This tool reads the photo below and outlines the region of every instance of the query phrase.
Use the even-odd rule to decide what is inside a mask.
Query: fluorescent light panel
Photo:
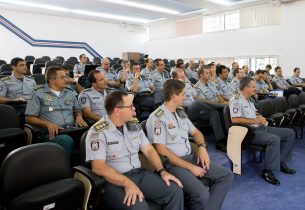
[[[169,14],[177,15],[181,12],[174,10],[158,6],[149,4],[146,4],[135,2],[123,0],[99,0],[101,1],[110,3],[115,4],[121,5],[138,8],[142,9],[147,10],[164,13]]]
[[[207,0],[207,1],[217,4],[221,5],[228,6],[232,4],[233,3],[226,0]]]
[[[141,23],[148,23],[156,21],[160,20],[158,19],[154,19],[152,20],[140,18],[125,16],[116,15],[104,13],[99,13],[90,11],[82,10],[73,10],[61,7],[50,5],[34,3],[24,1],[14,0],[0,0],[0,3],[5,3],[28,7],[38,8],[55,11],[64,12],[74,13],[75,14],[88,16],[97,17],[110,19],[134,22]]]
[[[181,15],[179,16],[191,15],[192,14],[201,13],[208,12],[208,9],[197,9],[199,10],[194,10],[179,14]]]

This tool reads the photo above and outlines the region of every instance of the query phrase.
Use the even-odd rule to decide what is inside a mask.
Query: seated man
[[[95,69],[101,71],[104,75],[107,80],[107,84],[109,89],[113,91],[119,89],[120,85],[120,83],[117,75],[115,71],[115,70],[110,68],[110,62],[108,58],[103,58],[102,62],[102,66]]]
[[[238,92],[239,92],[239,86],[241,78],[245,77],[244,76],[244,73],[242,69],[238,68],[235,68],[233,71],[234,78],[231,82],[232,86],[233,86],[234,94]]]
[[[196,129],[187,117],[186,113],[179,108],[183,103],[185,96],[184,89],[185,85],[182,81],[170,79],[164,83],[164,104],[152,113],[149,118],[146,125],[148,134],[149,141],[153,143],[156,149],[159,154],[168,158],[170,162],[165,165],[166,169],[180,179],[183,185],[183,190],[188,199],[188,203],[187,208],[193,210],[220,210],[225,196],[229,189],[234,177],[231,171],[210,161],[204,138],[200,131]],[[189,140],[189,133],[193,136],[198,147],[198,154],[191,153],[191,146]],[[208,187],[200,182],[205,179],[211,180],[212,184]]]
[[[66,87],[68,81],[68,77],[65,74],[64,70],[60,67],[53,66],[48,68],[46,75],[46,80],[47,84],[39,86],[33,91],[32,98],[28,102],[25,113],[26,115],[26,122],[33,125],[44,128],[41,132],[41,140],[54,142],[60,144],[66,151],[70,158],[74,147],[74,142],[72,138],[65,134],[60,134],[64,129],[76,126],[82,127],[87,126],[86,122],[83,120],[80,106],[75,95],[74,91]]]
[[[198,76],[197,71],[195,67],[195,62],[192,58],[189,62],[189,65],[187,69],[186,70],[187,77],[190,79],[190,78],[194,78],[194,79],[198,80]]]
[[[139,124],[132,120],[135,113],[135,109],[132,103],[133,96],[123,92],[115,91],[107,96],[105,102],[105,107],[108,115],[92,126],[89,131],[86,140],[86,161],[91,161],[92,170],[96,175],[105,177],[106,182],[101,189],[103,192],[103,202],[108,208],[125,210],[129,209],[138,210],[149,210],[149,207],[144,198],[152,201],[162,206],[164,210],[184,210],[184,201],[181,182],[176,178],[165,170],[157,153],[147,139]],[[139,150],[144,154],[155,169],[159,175],[149,172],[142,168],[139,158]]]
[[[154,68],[153,61],[151,58],[147,58],[145,61],[145,63],[146,67],[141,70],[140,75],[143,75],[146,76],[149,80],[151,76],[154,72]]]
[[[300,79],[300,68],[296,67],[294,70],[294,74],[291,78],[290,81],[293,86],[298,87],[302,90],[304,91],[305,89],[305,84],[303,80],[302,79],[301,77]]]
[[[284,95],[287,99],[291,94],[299,94],[301,91],[295,87],[291,86],[284,78],[282,75],[282,71],[281,67],[277,66],[275,69],[275,75],[272,80],[275,82],[278,88],[284,90]]]
[[[269,93],[268,86],[263,79],[263,71],[261,70],[257,70],[255,73],[254,78],[253,76],[256,88],[256,93],[259,94],[265,94]]]
[[[272,171],[281,169],[280,170],[285,173],[289,174],[293,174],[296,172],[294,170],[287,167],[286,162],[292,160],[292,151],[295,139],[295,134],[292,129],[275,127],[271,127],[267,126],[267,122],[265,118],[260,115],[257,115],[255,106],[250,97],[255,94],[255,84],[254,79],[248,77],[244,77],[240,82],[240,88],[241,92],[236,94],[230,101],[230,112],[232,123],[244,124],[253,127],[255,135],[251,143],[262,146],[266,146],[265,156],[264,163],[264,168],[262,173],[262,177],[268,182],[275,185],[279,185],[280,183],[278,179],[274,175]]]
[[[215,137],[217,148],[222,150],[225,151],[225,146],[223,146],[224,142],[226,142],[225,128],[223,126],[222,128],[221,117],[222,117],[220,113],[208,104],[199,99],[197,99],[197,94],[195,90],[190,83],[186,79],[184,71],[180,69],[176,69],[172,71],[172,75],[173,79],[177,79],[183,82],[184,82],[185,86],[184,90],[185,92],[185,98],[183,102],[183,107],[187,109],[188,118],[193,122],[197,120],[201,120],[209,122],[213,130],[214,135]]]
[[[87,58],[85,54],[81,54],[79,57],[79,63],[75,64],[73,71],[74,75],[74,77],[78,78],[84,75],[85,66],[87,61]]]
[[[106,115],[106,111],[104,106],[104,102],[107,95],[106,91],[107,85],[107,81],[103,73],[97,70],[93,70],[88,74],[88,78],[90,83],[92,87],[88,89],[83,90],[80,94],[78,98],[78,100],[81,106],[84,116],[89,122],[91,124],[101,119],[102,117]]]
[[[65,72],[66,76],[68,76],[69,78],[68,77],[68,82],[67,87],[71,88],[72,89],[78,94],[84,89],[75,79],[71,77],[70,76],[70,72],[66,66],[63,65],[61,66],[62,68]]]
[[[10,64],[11,64],[13,70],[11,75],[0,79],[0,103],[15,102],[25,102],[25,103],[31,98],[33,89],[35,88],[36,84],[35,80],[29,77],[25,76],[27,70],[26,63],[23,59],[17,57],[12,59]]]
[[[131,74],[126,81],[126,89],[136,95],[135,100],[135,104],[137,104],[141,110],[142,107],[151,108],[148,111],[152,112],[154,107],[154,96],[153,94],[155,89],[154,87],[146,76],[140,74],[140,67],[138,63],[132,63],[131,68]]]
[[[119,80],[121,84],[125,84],[127,78],[131,75],[130,70],[130,61],[128,60],[122,60],[121,65],[122,66],[122,70],[121,70],[117,73]]]
[[[224,101],[229,101],[232,96],[233,96],[234,92],[234,87],[230,84],[232,83],[227,81],[228,77],[228,71],[225,65],[220,65],[216,67],[217,77],[218,75],[217,80],[216,78],[219,88],[220,96],[222,97]]]

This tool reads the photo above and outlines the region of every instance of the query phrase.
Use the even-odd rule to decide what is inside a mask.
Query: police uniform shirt
[[[157,71],[156,71],[152,74],[151,78],[151,82],[155,88],[157,92],[158,91],[161,91],[163,89],[163,85],[165,81],[169,79],[170,77],[168,72],[164,71],[161,73],[160,73]]]
[[[233,86],[234,94],[240,91],[240,86],[239,88],[240,84],[240,81],[235,78],[231,81],[232,88]]]
[[[264,89],[263,87],[263,83],[262,85],[261,80],[257,80],[254,78],[252,79],[254,79],[256,91],[259,92],[259,91]]]
[[[141,151],[149,143],[143,131],[144,130],[140,130],[132,131],[128,130],[126,124],[123,127],[123,134],[119,131],[113,123],[109,119],[107,115],[91,127],[86,138],[86,161],[97,160],[105,160],[107,164],[108,164],[120,173],[124,173],[136,168],[140,168],[141,166],[138,153],[140,149]]]
[[[185,89],[184,87],[185,93],[185,98],[183,104],[184,107],[188,107],[193,101],[194,103],[194,98],[197,94],[197,93],[190,83],[191,82],[185,82]]]
[[[99,67],[95,69],[98,70],[102,72],[107,80],[110,81],[117,81],[118,79],[118,77],[114,69],[110,69],[107,71],[103,69],[105,68],[101,67]]]
[[[80,74],[83,76],[84,75],[85,65],[86,64],[82,64],[79,63],[75,64],[73,71],[73,73]]]
[[[284,78],[283,76],[279,77],[278,76],[274,76],[274,78],[272,79],[276,84],[277,86],[288,87],[290,86]]]
[[[187,77],[190,78],[196,78],[194,79],[198,80],[198,74],[196,70],[197,69],[193,69],[189,68],[185,71],[187,72]]]
[[[32,96],[32,92],[36,85],[36,83],[34,79],[24,76],[22,80],[22,81],[18,79],[13,74],[11,75],[0,79],[0,95],[9,99],[15,99],[19,97],[23,97],[24,99],[29,100]]]
[[[234,94],[234,89],[230,82],[229,82],[225,80],[223,80],[218,77],[217,76],[217,80],[216,78],[218,85],[219,83],[219,92],[224,95],[227,99],[230,99]]]
[[[68,88],[65,88],[61,91],[59,97],[49,88],[47,84],[37,86],[37,88],[33,92],[32,98],[28,101],[26,109],[25,114],[28,115],[36,116],[44,120],[49,121],[53,123],[62,127],[69,125],[74,125],[74,111],[80,111],[81,109],[76,97],[74,91]]]
[[[233,70],[233,68],[228,74],[227,81],[229,81],[229,82],[233,80],[234,79]]]
[[[80,104],[81,108],[90,107],[91,111],[96,114],[100,116],[105,116],[106,114],[106,112],[104,104],[105,99],[107,95],[106,90],[103,91],[103,94],[99,92],[95,89],[93,87],[91,88],[83,90],[79,95],[78,100],[78,101]]]
[[[183,118],[178,116],[177,112],[171,113],[163,104],[151,114],[148,119],[146,125],[148,138],[151,143],[162,144],[166,144],[168,149],[179,157],[191,154],[191,148],[190,143],[188,138],[189,134],[192,134],[196,129],[189,119],[187,117]]]
[[[139,75],[138,80],[138,93],[145,92],[151,92],[150,86],[153,86],[147,77],[143,75]],[[132,91],[134,83],[134,76],[133,74],[127,78],[126,81],[125,86],[128,91]]]
[[[269,89],[269,85],[262,79],[259,81],[262,89],[266,91],[270,91],[267,89]]]
[[[293,85],[297,85],[304,84],[303,80],[299,77],[297,77],[294,75],[293,75],[290,80],[291,84]]]
[[[146,68],[145,68],[141,70],[140,75],[143,75],[146,76],[149,80],[151,77],[155,72],[155,70],[150,70]]]
[[[217,95],[219,94],[218,90],[217,90],[215,85],[210,82],[210,81],[205,84],[203,83],[199,80],[194,86],[195,91],[196,91],[199,98],[207,99],[209,101],[218,102],[218,100]]]
[[[255,119],[256,117],[256,111],[257,111],[252,100],[251,99],[247,99],[240,93],[236,93],[230,100],[229,104],[230,112],[231,117],[238,117],[242,118]],[[259,125],[255,124],[254,124],[250,126],[258,127],[257,126]]]

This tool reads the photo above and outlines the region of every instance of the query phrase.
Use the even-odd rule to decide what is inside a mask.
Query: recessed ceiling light
[[[153,11],[163,13],[177,15],[181,12],[174,10],[162,7],[150,4],[147,4],[135,2],[123,0],[101,0],[99,1],[107,2],[109,3],[122,5],[132,7],[139,8],[141,9]]]

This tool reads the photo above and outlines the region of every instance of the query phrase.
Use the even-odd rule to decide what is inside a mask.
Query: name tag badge
[[[114,142],[107,142],[107,145],[112,145],[120,143],[117,141],[112,141]]]

